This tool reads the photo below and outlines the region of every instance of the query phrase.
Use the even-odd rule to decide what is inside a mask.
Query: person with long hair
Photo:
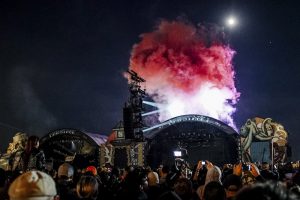
[[[30,136],[27,141],[24,152],[23,151],[21,163],[21,168],[23,172],[34,169],[44,171],[45,169],[45,156],[44,152],[40,149],[39,148],[39,137],[35,136]]]
[[[90,200],[96,200],[98,197],[99,184],[95,176],[89,175],[84,175],[82,176],[81,176],[76,186],[76,192],[79,199]]]

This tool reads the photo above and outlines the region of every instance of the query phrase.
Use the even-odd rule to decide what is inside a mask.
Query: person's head
[[[170,171],[170,167],[168,165],[164,165],[162,168],[162,170],[161,170],[163,174],[168,174]]]
[[[298,199],[296,195],[289,191],[287,189],[281,182],[276,181],[269,181],[265,182],[259,182],[255,184],[249,185],[241,189],[237,194],[235,199],[238,200],[245,200],[262,199],[283,200],[294,200]]]
[[[250,171],[247,171],[243,172],[243,173],[241,177],[242,182],[243,186],[250,185],[256,183],[256,179]]]
[[[116,167],[113,167],[111,170],[111,175],[115,177],[119,177],[121,173],[120,169]]]
[[[82,176],[81,176],[76,186],[76,192],[78,197],[82,199],[96,199],[98,194],[98,189],[99,185],[97,179],[93,176],[88,176],[84,175]]]
[[[43,172],[35,170],[33,170],[25,173],[17,177],[12,183],[9,188],[8,192],[10,199],[11,200],[53,200],[57,193],[55,183],[51,176]]]
[[[174,185],[174,189],[175,193],[183,199],[190,199],[192,194],[192,183],[189,179],[185,178],[180,178],[176,180]]]
[[[295,185],[293,186],[288,190],[292,192],[299,197],[300,197],[300,186],[299,185]]]
[[[169,191],[164,193],[158,197],[158,200],[182,200],[176,193],[172,191]]]
[[[59,166],[58,171],[58,178],[61,179],[68,180],[72,180],[72,179],[74,175],[74,170],[73,166],[68,163],[63,163],[63,164]]]
[[[97,168],[94,166],[88,166],[85,171],[85,174],[89,173],[88,174],[96,176],[98,173]]]
[[[125,186],[128,190],[133,191],[139,191],[142,189],[146,188],[148,184],[147,179],[147,173],[140,167],[135,167],[133,171],[129,171],[124,180],[125,182]]]
[[[204,192],[203,196],[204,200],[224,200],[226,199],[226,195],[225,190],[220,182],[216,181],[212,181],[205,185]]]
[[[229,174],[231,175],[226,176],[223,182],[223,186],[226,192],[226,195],[228,197],[226,198],[235,196],[238,191],[242,188],[242,181],[240,177],[234,174]]]
[[[221,182],[221,177],[222,173],[219,167],[217,166],[213,166],[212,168],[207,171],[206,179],[205,182],[208,183],[211,181],[217,181]]]
[[[201,166],[203,167],[199,170],[197,178],[197,184],[201,186],[201,185],[205,185],[206,178],[207,172],[208,171],[205,165],[203,166]]]
[[[261,170],[269,170],[270,168],[270,167],[269,163],[265,162],[263,162],[261,166]]]
[[[25,149],[26,152],[30,152],[33,148],[38,148],[39,146],[39,137],[34,135],[32,136],[30,136],[27,141]]]
[[[145,172],[149,172],[153,171],[150,166],[146,166],[145,171]]]
[[[148,181],[148,185],[151,186],[155,186],[159,184],[159,177],[157,173],[157,172],[150,171],[147,175]]]

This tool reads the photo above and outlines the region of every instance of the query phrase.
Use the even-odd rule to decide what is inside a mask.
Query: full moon
[[[231,17],[228,18],[226,22],[229,27],[234,27],[237,23],[237,22],[236,18],[235,18],[231,16]]]

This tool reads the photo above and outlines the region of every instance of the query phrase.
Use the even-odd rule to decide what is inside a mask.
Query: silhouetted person
[[[252,200],[257,199],[261,200],[266,200],[270,199],[275,200],[294,200],[298,199],[296,195],[293,193],[287,190],[287,188],[280,182],[266,181],[268,182],[261,182],[250,185],[247,186],[241,189],[236,196],[236,200]]]
[[[27,141],[24,152],[22,153],[20,162],[21,168],[21,169],[23,172],[34,169],[44,171],[45,169],[45,155],[43,151],[39,149],[39,137],[35,136],[30,136]]]
[[[82,176],[81,176],[76,186],[76,192],[79,199],[90,200],[96,200],[98,196],[98,191],[99,185],[97,180],[94,176],[84,175]]]
[[[262,167],[260,173],[260,174],[264,179],[269,180],[279,180],[279,175],[270,170],[270,166],[269,163],[265,162],[262,163]]]
[[[216,181],[212,181],[207,184],[206,185],[204,189],[203,200],[226,200],[226,195],[225,190],[220,182]]]

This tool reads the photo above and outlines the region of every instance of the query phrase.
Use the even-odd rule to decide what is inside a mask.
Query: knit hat
[[[49,200],[53,198],[57,193],[55,183],[51,176],[45,173],[40,171],[33,170],[25,173],[16,178],[12,183],[9,188],[8,195],[9,193],[10,200]]]
[[[58,176],[59,178],[63,176],[65,176],[69,178],[71,178],[74,174],[74,170],[73,166],[68,163],[63,163],[63,164],[59,166],[58,171]]]
[[[91,172],[95,177],[97,175],[97,171],[96,167],[92,166],[88,166],[86,169],[86,172]]]

